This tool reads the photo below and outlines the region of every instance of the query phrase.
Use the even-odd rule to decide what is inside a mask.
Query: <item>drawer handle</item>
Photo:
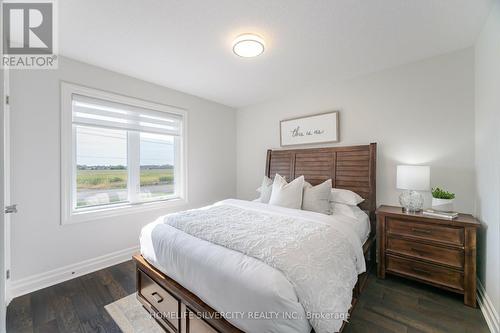
[[[157,303],[161,303],[163,300],[163,299],[157,292],[153,292],[151,295],[155,300]]]
[[[431,273],[425,270],[413,267],[412,266],[412,270],[417,273],[420,273],[426,275],[430,275]]]
[[[414,232],[421,233],[429,234],[433,233],[431,231],[417,228],[412,228],[411,230]]]

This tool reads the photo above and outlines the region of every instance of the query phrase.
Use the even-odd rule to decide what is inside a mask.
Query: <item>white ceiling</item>
[[[62,55],[232,106],[241,107],[262,102],[318,81],[345,79],[470,46],[474,43],[491,7],[492,0],[75,0],[60,0],[59,5],[59,47]],[[232,39],[245,31],[260,34],[267,42],[266,52],[258,58],[248,59],[239,58],[231,52]]]

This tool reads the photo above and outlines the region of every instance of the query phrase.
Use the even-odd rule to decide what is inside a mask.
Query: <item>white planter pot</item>
[[[434,210],[443,211],[453,211],[453,205],[454,199],[444,199],[432,198],[432,207]]]

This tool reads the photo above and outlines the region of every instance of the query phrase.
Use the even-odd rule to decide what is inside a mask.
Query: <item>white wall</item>
[[[497,0],[485,25],[478,38],[475,48],[475,88],[476,110],[475,123],[476,157],[475,161],[476,167],[476,214],[482,223],[478,246],[478,275],[497,312],[497,318],[500,318],[500,266],[500,1]]]
[[[472,213],[474,199],[474,54],[471,48],[427,60],[395,68],[338,84],[325,83],[314,85],[266,103],[238,110],[237,119],[237,189],[238,197],[247,199],[256,197],[255,189],[259,186],[264,173],[266,149],[279,147],[279,121],[290,117],[332,110],[340,110],[340,146],[378,142],[377,179],[377,203],[397,204],[399,193],[396,189],[396,165],[402,163],[431,165],[432,186],[438,185],[457,193],[456,209]]]
[[[12,276],[14,281],[42,273],[138,245],[140,227],[169,210],[165,209],[73,225],[60,225],[60,81],[62,80],[160,103],[169,104],[188,109],[188,185],[189,207],[196,207],[235,195],[236,188],[235,143],[235,113],[232,108],[82,63],[60,57],[58,71],[47,70],[13,71],[11,77],[12,123],[12,198],[19,206],[19,211],[12,223]]]

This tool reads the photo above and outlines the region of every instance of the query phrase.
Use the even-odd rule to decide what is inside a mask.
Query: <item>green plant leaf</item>
[[[437,187],[436,188],[432,188],[432,194],[433,198],[440,199],[454,199],[455,197],[455,193],[453,193],[440,189],[442,188]]]

